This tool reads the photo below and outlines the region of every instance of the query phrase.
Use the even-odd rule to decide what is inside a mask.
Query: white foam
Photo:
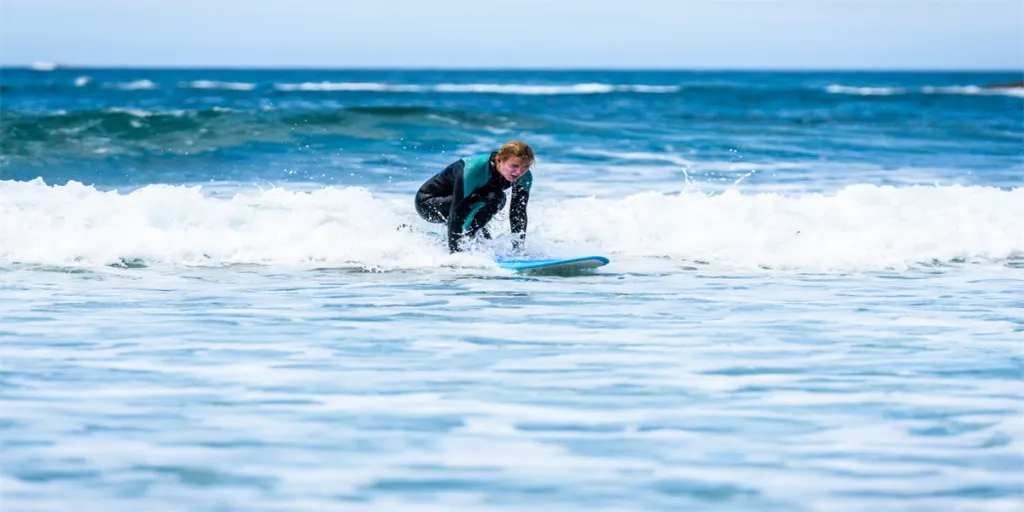
[[[871,95],[886,95],[903,94],[907,93],[906,89],[890,87],[855,87],[833,84],[826,87],[827,92],[834,94],[846,94],[870,96]]]
[[[76,87],[84,87],[91,83],[92,79],[90,76],[80,76],[76,78],[74,83]]]
[[[123,108],[119,107],[114,107],[107,110],[108,112],[115,113],[123,113],[128,114],[134,117],[144,118],[154,115],[154,112],[149,111],[142,109]]]
[[[243,91],[250,91],[256,89],[256,84],[241,82],[227,82],[204,80],[198,80],[196,81],[186,82],[179,84],[179,87],[199,89],[217,89]]]
[[[306,82],[297,84],[291,83],[275,84],[275,89],[282,91],[333,92],[421,92],[427,91],[424,86],[416,85],[406,85],[388,84],[372,82]]]
[[[680,86],[646,85],[627,85],[592,83],[585,83],[562,85],[474,83],[470,84],[443,83],[435,84],[393,84],[373,82],[307,82],[275,84],[275,89],[283,91],[359,92],[452,93],[467,93],[533,95],[592,94],[603,94],[615,92],[659,93],[674,93],[680,90]]]
[[[960,86],[925,86],[918,89],[911,89],[892,87],[856,87],[833,84],[826,87],[826,91],[832,94],[844,94],[868,96],[877,96],[899,95],[912,93],[931,94],[964,95],[1002,95],[1018,97],[1024,97],[1024,87],[982,87],[974,85]]]
[[[679,92],[682,88],[679,86],[649,85],[629,85],[627,86],[619,86],[620,90],[625,90],[642,93],[661,93],[666,94]]]
[[[1020,97],[1024,97],[1024,88],[1020,87],[981,87],[973,86],[922,87],[922,92],[929,94],[949,94],[972,95],[1004,95]]]
[[[905,268],[935,260],[998,261],[1024,254],[1024,187],[1011,190],[965,186],[901,187],[853,185],[832,194],[743,194],[735,190],[712,195],[688,191],[669,195],[651,192],[614,199],[533,200],[530,206],[530,241],[539,252],[596,252],[617,256],[706,262],[724,268],[773,268],[838,271]],[[488,265],[486,257],[471,254],[449,255],[444,245],[424,235],[395,230],[400,223],[419,223],[408,198],[383,198],[361,188],[326,188],[310,191],[272,189],[219,198],[204,194],[200,187],[150,185],[129,193],[105,192],[75,182],[51,187],[38,178],[30,182],[0,181],[0,264],[104,265],[137,258],[149,263],[216,265],[239,263],[295,265],[352,265],[382,269]],[[491,231],[499,237],[508,231],[507,211],[500,214]]]
[[[143,118],[158,115],[170,115],[178,117],[184,116],[187,112],[183,110],[154,111],[132,108],[113,107],[105,110],[106,112],[115,113],[125,113],[134,117]]]
[[[592,198],[563,201],[530,218],[535,236],[551,242],[585,245],[603,253],[707,262],[720,265],[753,268],[760,266],[807,270],[867,270],[910,267],[921,262],[963,260],[1000,260],[1024,254],[1024,187],[1010,191],[989,187],[901,187],[852,185],[831,194],[805,194],[790,196],[774,193],[742,194],[735,190],[713,195],[687,192],[671,195],[644,193],[613,201]]]
[[[368,268],[411,268],[484,263],[482,256],[449,255],[446,247],[421,235],[395,230],[399,223],[413,221],[411,208],[403,209],[360,188],[328,188],[307,192],[272,189],[220,199],[205,196],[200,187],[150,185],[126,194],[100,190],[74,182],[61,186],[47,186],[40,178],[29,182],[0,181],[0,263],[103,265],[134,259],[155,263],[214,265],[239,263],[301,265],[356,265]]]
[[[990,88],[986,90],[993,94],[1000,94],[1009,96],[1018,97],[1024,98],[1024,87],[1006,87],[1004,88]]]
[[[433,89],[438,92],[473,93],[537,95],[580,94],[599,94],[615,92],[615,85],[592,83],[585,83],[569,85],[530,85],[508,84],[492,84],[481,83],[477,84],[437,84]]]
[[[158,86],[153,82],[149,80],[144,79],[130,82],[121,83],[105,84],[104,87],[113,88],[124,90],[149,90],[154,89]]]

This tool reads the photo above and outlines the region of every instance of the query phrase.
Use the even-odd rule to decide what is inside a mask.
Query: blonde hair
[[[513,157],[521,159],[528,165],[532,165],[535,161],[535,156],[531,147],[524,142],[517,140],[513,140],[502,145],[495,159],[499,162],[504,162]]]

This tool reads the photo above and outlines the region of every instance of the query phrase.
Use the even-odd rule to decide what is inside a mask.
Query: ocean
[[[267,510],[566,511],[1024,510],[1024,91],[1021,73],[432,70],[4,69],[0,73],[0,500],[3,511]],[[610,265],[568,276],[519,274],[498,268],[492,259],[509,247],[507,206],[490,225],[494,237],[453,256],[415,213],[412,200],[418,185],[460,157],[493,149],[510,140],[524,140],[536,150],[526,250],[536,256],[607,255]]]

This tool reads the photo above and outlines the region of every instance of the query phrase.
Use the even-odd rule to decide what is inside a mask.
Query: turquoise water
[[[47,73],[4,69],[0,182],[0,502],[5,510],[944,510],[1013,510],[1024,507],[1024,100],[1019,90],[984,86],[1019,79],[1014,73],[814,73],[66,70]],[[491,256],[507,248],[507,215],[499,215],[495,239],[457,256],[422,231],[395,230],[402,222],[421,227],[410,202],[417,184],[461,155],[514,138],[529,141],[539,153],[530,212],[529,251],[539,256],[607,255],[612,263],[594,272],[570,276],[520,275],[497,268]]]

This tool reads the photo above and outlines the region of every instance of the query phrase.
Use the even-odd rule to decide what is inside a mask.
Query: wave
[[[908,268],[938,262],[995,262],[1024,258],[1024,188],[1009,190],[987,187],[899,187],[853,185],[832,194],[743,194],[733,191],[713,195],[685,192],[675,194],[645,193],[618,199],[587,198],[563,201],[536,200],[531,204],[530,244],[548,253],[598,251],[626,261],[637,258],[706,263],[715,267],[791,269],[810,271],[852,271]],[[328,187],[312,191],[273,189],[220,198],[205,194],[200,187],[151,185],[126,193],[100,190],[74,182],[56,187],[40,180],[0,182],[0,264],[61,265],[82,266],[121,264],[222,265],[231,264],[360,266],[373,269],[482,265],[490,260],[478,254],[449,255],[443,245],[423,234],[395,230],[400,223],[420,224],[406,198],[384,198],[358,187]],[[502,236],[508,222],[495,225],[495,236]]]
[[[372,82],[304,82],[306,83],[288,84],[290,83],[279,84],[275,84],[274,88],[280,91],[291,92],[298,91],[331,92],[347,91],[350,92],[423,92],[426,90],[424,86],[418,85],[406,85],[388,84]]]
[[[156,83],[147,79],[142,79],[129,82],[103,83],[103,88],[109,88],[129,91],[136,90],[150,90],[155,89],[158,87]]]
[[[251,111],[217,107],[200,110],[155,110],[139,108],[119,108],[45,112],[47,113],[6,111],[0,129],[0,163],[11,158],[46,159],[58,154],[81,155],[96,153],[135,153],[152,150],[197,152],[253,142],[293,142],[296,137],[338,135],[365,138],[400,137],[395,130],[442,126],[447,130],[473,130],[505,129],[514,126],[532,126],[530,118],[427,107],[354,107],[327,109]]]
[[[745,93],[802,94],[822,91],[818,86],[753,82],[747,83],[720,83],[632,84],[593,82],[550,84],[524,83],[399,83],[368,81],[323,81],[258,83],[250,81],[231,81],[207,79],[176,82],[176,87],[193,90],[280,93],[346,93],[477,94],[522,95],[530,96],[561,95],[649,94],[675,94],[683,92],[698,94],[741,94]],[[984,85],[868,86],[856,86],[834,83],[824,87],[825,93],[862,96],[939,95],[998,96],[1024,97],[1024,88],[1013,83]],[[68,86],[79,88],[97,84],[92,76],[80,76],[70,81],[54,81],[0,85],[4,92],[13,92],[23,89],[27,92],[44,90],[56,92]],[[98,82],[100,88],[125,91],[147,91],[161,88],[160,84],[148,78],[124,82]]]
[[[196,89],[214,89],[240,91],[251,91],[257,88],[257,84],[245,82],[229,82],[206,80],[198,80],[194,81],[180,83],[178,87]]]
[[[889,87],[847,86],[833,83],[825,88],[828,93],[867,96],[887,96],[917,94],[927,94],[962,95],[983,96],[1000,95],[1024,98],[1024,87],[984,87],[972,85],[966,86],[926,86],[917,88]]]
[[[241,91],[267,90],[287,93],[292,92],[353,92],[414,93],[464,93],[522,95],[580,95],[618,93],[669,94],[680,92],[684,87],[677,85],[614,84],[594,83],[562,84],[526,84],[482,83],[460,84],[456,83],[410,84],[371,82],[327,82],[276,83],[263,86],[252,82],[234,82],[202,79],[176,83],[178,88],[200,90]],[[101,82],[100,88],[126,91],[146,91],[160,88],[160,84],[148,79],[141,79],[128,82]],[[93,77],[80,76],[71,83],[77,88],[93,85]],[[46,83],[44,88],[55,91],[60,89],[60,83]],[[40,84],[24,84],[17,87],[38,91]],[[16,90],[11,86],[5,85],[5,90]]]
[[[4,122],[0,127],[0,151],[5,161],[15,158],[46,160],[55,157],[96,154],[127,154],[160,149],[172,150],[192,147],[196,150],[220,146],[232,134],[237,138],[244,134],[242,125],[230,130],[223,130],[237,123],[227,118],[231,114],[218,109],[199,111],[171,110],[153,110],[115,107],[110,109],[45,112],[4,112]],[[222,128],[215,136],[208,133],[214,128]]]
[[[581,199],[563,202],[544,215],[560,222],[540,221],[538,229],[546,239],[567,243],[593,242],[602,250],[616,254],[709,262],[730,266],[843,271],[897,269],[936,262],[999,261],[1024,256],[1024,188],[1006,190],[993,187],[931,186],[892,187],[863,184],[847,186],[831,194],[818,193],[787,195],[776,193],[743,194],[733,189],[713,195],[685,192],[671,195],[651,193],[633,195],[620,200]]]
[[[374,82],[305,82],[303,83],[283,83],[275,84],[274,89],[286,92],[300,91],[309,92],[383,92],[406,93],[471,93],[494,94],[545,95],[576,94],[604,94],[618,92],[651,93],[675,93],[681,91],[681,86],[669,85],[630,85],[595,83],[584,83],[564,85],[509,84],[486,83],[466,84],[447,83],[431,84],[394,84]]]
[[[533,96],[564,95],[645,94],[663,95],[680,93],[684,91],[698,93],[718,93],[743,92],[747,87],[731,84],[622,84],[593,82],[562,84],[502,83],[429,83],[413,84],[407,83],[332,81],[286,83],[267,83],[200,79],[176,82],[176,88],[198,91],[227,91],[244,92],[257,91],[264,94],[283,93],[358,93],[463,94],[488,94]],[[79,88],[95,85],[102,89],[124,91],[147,91],[159,89],[167,85],[148,79],[142,79],[126,82],[97,82],[92,76],[81,76],[71,80],[9,84],[0,84],[2,92],[36,92],[45,91],[57,93],[68,87]]]

